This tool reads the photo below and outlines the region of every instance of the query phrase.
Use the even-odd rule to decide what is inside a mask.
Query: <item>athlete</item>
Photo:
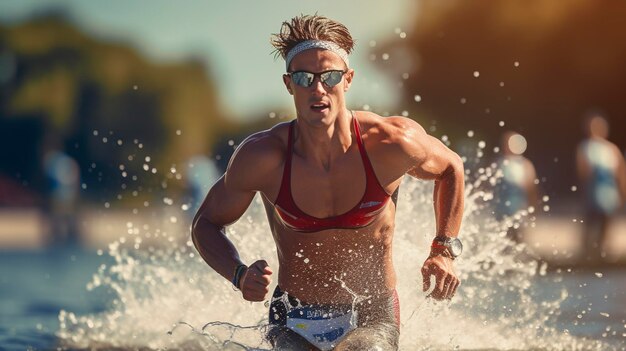
[[[533,163],[523,155],[527,147],[526,140],[522,135],[511,131],[506,131],[502,137],[502,155],[498,160],[499,167],[502,171],[502,177],[496,187],[495,190],[496,199],[494,212],[496,217],[500,221],[507,217],[511,217],[521,211],[537,205],[538,197],[538,189],[535,183],[536,173]],[[516,242],[522,242],[522,230],[513,226],[508,229],[507,235]]]
[[[604,258],[607,241],[607,235],[610,223],[612,218],[623,204],[626,198],[626,166],[622,155],[617,146],[608,140],[609,124],[602,114],[595,112],[589,112],[584,122],[585,139],[579,143],[577,150],[577,165],[578,175],[584,189],[585,208],[584,245],[587,254],[586,259],[593,262],[599,262]]]
[[[272,36],[272,44],[286,62],[286,72],[283,76],[284,87],[294,100],[296,118],[250,136],[240,145],[232,157],[225,173],[210,190],[193,221],[192,236],[196,248],[207,263],[242,292],[243,298],[249,301],[262,301],[267,298],[274,271],[263,259],[247,265],[240,260],[237,250],[226,235],[225,227],[239,219],[258,192],[263,201],[278,254],[278,281],[270,306],[268,340],[278,350],[394,350],[398,348],[399,328],[399,306],[392,255],[392,245],[398,188],[405,175],[435,181],[433,198],[436,218],[436,227],[430,252],[421,269],[424,292],[431,288],[431,275],[435,278],[430,297],[440,300],[453,298],[459,284],[453,261],[462,249],[458,234],[462,216],[464,196],[464,171],[461,159],[438,140],[428,135],[418,123],[403,117],[382,117],[372,112],[348,110],[344,99],[356,75],[347,58],[355,43],[345,25],[321,16],[302,15],[283,23],[280,32]]]

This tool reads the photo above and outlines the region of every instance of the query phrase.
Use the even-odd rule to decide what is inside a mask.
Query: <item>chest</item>
[[[306,159],[294,154],[292,158],[291,175],[290,179],[282,180],[289,182],[292,196],[296,205],[304,212],[316,217],[322,218],[336,216],[349,211],[362,199],[366,189],[368,175],[359,151],[352,149],[326,167],[320,167],[313,164]]]

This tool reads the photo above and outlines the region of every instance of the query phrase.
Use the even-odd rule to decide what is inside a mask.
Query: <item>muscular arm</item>
[[[243,214],[253,199],[255,192],[233,189],[226,184],[226,175],[219,179],[209,192],[205,200],[194,218],[192,226],[192,238],[194,245],[205,262],[226,279],[232,280],[235,269],[241,262],[238,252],[230,240],[226,237],[225,226],[234,222]]]
[[[406,119],[395,119],[396,128],[392,140],[400,147],[405,169],[409,175],[422,179],[435,180],[435,185],[433,198],[436,221],[436,236],[456,237],[459,232],[463,213],[464,199],[464,171],[462,161],[458,155],[450,150],[438,140],[428,135],[420,125],[413,121]],[[439,300],[452,298],[460,282],[453,267],[453,261],[444,249],[431,248],[429,256],[425,261],[421,270],[423,278],[423,290],[427,291],[430,287],[430,277],[435,275],[435,287],[429,296]]]
[[[433,179],[435,183],[433,198],[437,226],[436,231],[437,236],[456,237],[459,231],[462,218],[464,202],[464,172],[463,163],[459,156],[438,140],[426,134],[422,127],[415,123],[414,130],[413,143],[407,150],[411,158],[415,163],[408,173],[412,176],[422,179]]]
[[[252,136],[242,143],[233,156],[225,173],[210,190],[206,198],[195,216],[192,225],[192,240],[199,253],[206,263],[226,279],[232,281],[236,267],[242,263],[237,250],[230,240],[226,236],[225,227],[239,219],[249,206],[257,191],[263,190],[268,179],[273,179],[272,172],[282,160],[274,156],[282,154],[276,152],[276,141],[269,131],[265,131]],[[268,286],[271,272],[263,260],[254,263],[251,267],[255,267],[254,275],[256,280],[266,280]],[[264,296],[256,294],[263,290],[246,292],[242,284],[242,290],[245,299],[258,300]],[[251,275],[250,269],[243,276],[247,277]],[[260,277],[266,275],[268,279]]]

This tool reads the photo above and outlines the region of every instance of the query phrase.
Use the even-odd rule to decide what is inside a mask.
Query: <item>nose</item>
[[[315,78],[310,88],[315,95],[324,95],[326,94],[326,90],[324,85],[319,77],[315,77]]]

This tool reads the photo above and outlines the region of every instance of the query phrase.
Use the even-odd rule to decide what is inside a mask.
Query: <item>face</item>
[[[310,87],[303,87],[294,83],[289,75],[284,75],[283,80],[288,91],[293,96],[298,118],[303,122],[314,125],[329,125],[333,123],[339,114],[346,111],[344,94],[348,91],[354,74],[354,70],[350,69],[344,75],[342,80],[335,86],[329,87],[321,82],[319,76],[315,78]],[[331,70],[346,70],[346,65],[342,59],[337,55],[329,50],[315,49],[311,49],[298,54],[291,62],[289,72],[301,71],[305,71],[313,73],[319,73]]]

